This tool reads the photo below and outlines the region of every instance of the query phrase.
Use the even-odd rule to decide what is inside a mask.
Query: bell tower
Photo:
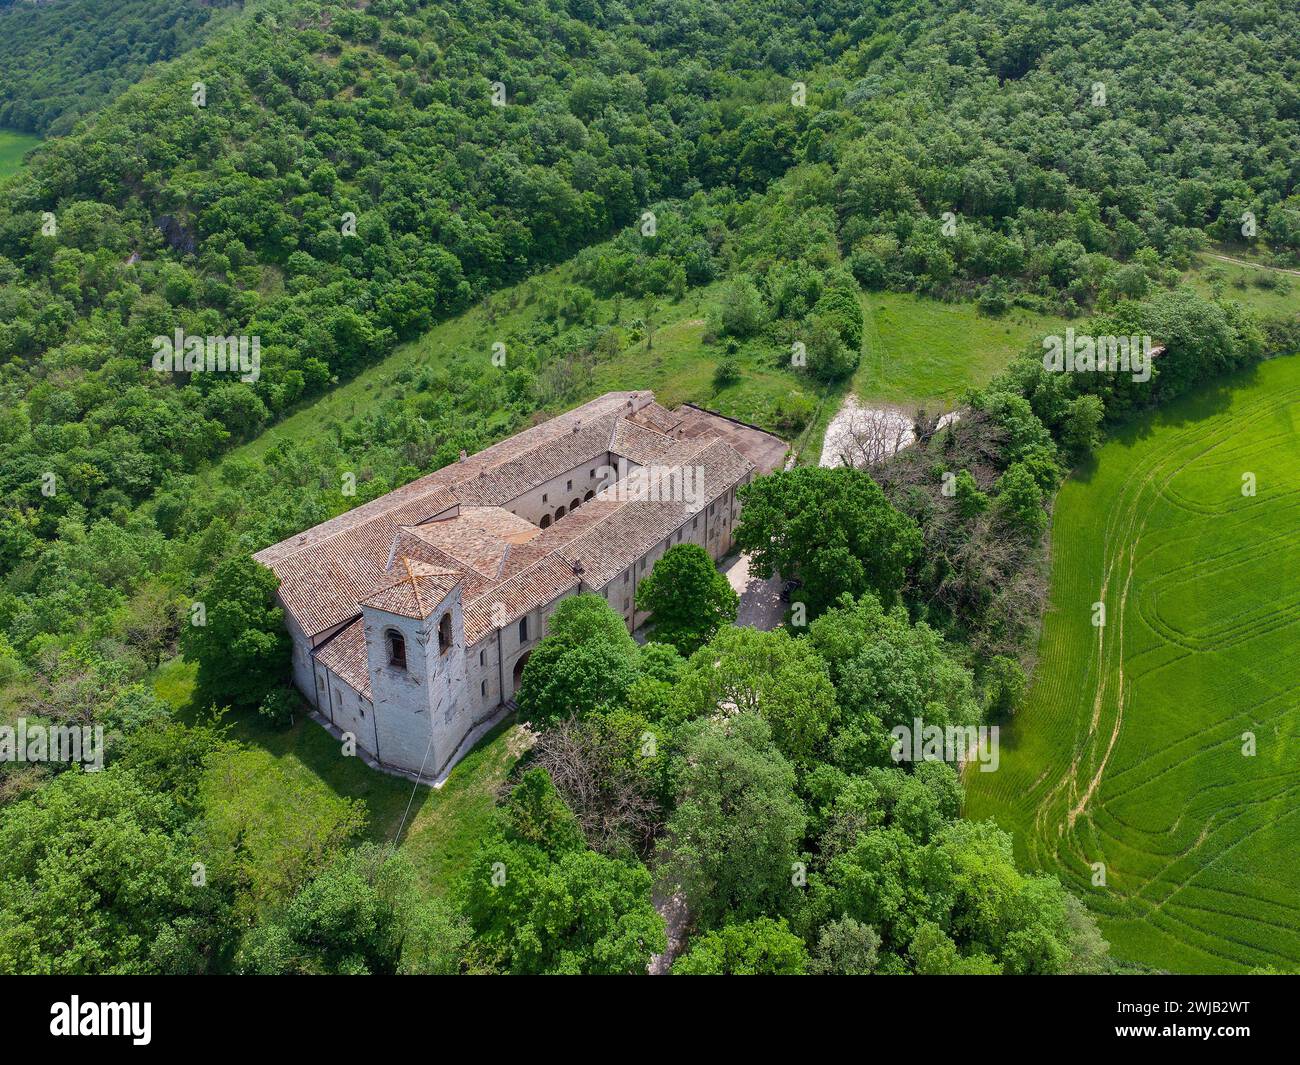
[[[464,636],[461,575],[456,572],[400,558],[394,564],[395,582],[361,602],[378,750],[376,754],[380,763],[431,780],[457,747],[471,719],[465,692]]]

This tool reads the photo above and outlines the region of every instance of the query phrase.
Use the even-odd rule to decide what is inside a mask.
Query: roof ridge
[[[427,612],[421,597],[416,576],[412,571],[409,557],[403,556],[402,560],[407,574],[407,578],[411,585],[417,608],[420,612],[421,616],[426,616]]]
[[[578,407],[558,414],[536,425],[528,426],[487,446],[469,458],[478,459],[489,456],[473,475],[457,477],[458,462],[451,462],[390,491],[260,550],[253,555],[256,560],[269,566],[322,545],[359,528],[370,521],[381,519],[406,504],[411,504],[442,492],[450,497],[434,513],[462,505],[455,488],[478,479],[478,472],[498,469],[563,437],[574,421],[597,420],[604,417],[622,417],[625,403],[634,393],[627,391],[610,391],[594,397]],[[510,452],[511,445],[520,438],[539,431],[539,438],[521,451]]]

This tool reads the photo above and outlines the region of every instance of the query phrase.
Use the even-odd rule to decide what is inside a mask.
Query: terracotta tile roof
[[[495,583],[495,578],[486,576],[431,544],[425,539],[415,535],[411,529],[400,529],[395,539],[391,551],[390,561],[385,571],[384,585],[390,584],[397,578],[398,570],[404,560],[422,562],[441,570],[458,574],[462,585],[462,597],[466,600],[483,593]]]
[[[659,406],[648,393],[610,393],[256,554],[280,576],[280,601],[310,637],[356,618],[362,604],[421,618],[459,582],[468,644],[578,586],[580,579],[597,587],[609,581],[672,533],[694,513],[749,474],[755,465],[693,412],[688,420]],[[625,477],[542,531],[500,506],[572,468],[607,459],[625,459],[632,467]],[[663,470],[687,471],[689,494],[665,498],[655,490]],[[322,646],[320,654],[342,655],[341,633]],[[361,627],[348,624],[346,640],[355,641]],[[731,432],[737,424],[719,420],[716,424]]]
[[[754,463],[731,446],[729,442],[721,439],[710,441],[696,454],[695,459],[704,469],[704,488],[702,505],[707,505],[756,470]]]
[[[621,418],[616,424],[609,449],[612,454],[625,458],[640,465],[667,463],[675,452],[677,440]]]
[[[462,503],[484,506],[501,505],[519,497],[534,487],[599,457],[602,464],[616,426],[620,420],[617,414],[581,421],[575,421],[569,432],[554,438],[498,465],[481,471],[478,475],[455,483],[455,493]]]
[[[435,474],[410,483],[385,495],[369,501],[303,532],[262,550],[254,556],[259,562],[272,568],[283,559],[325,544],[335,537],[348,532],[359,532],[366,536],[365,527],[376,522],[385,522],[394,529],[401,524],[415,524],[455,507],[458,501],[449,486],[431,481]]]
[[[530,522],[500,507],[462,507],[457,516],[406,528],[401,531],[423,542],[484,576],[494,580],[500,577],[503,564],[515,545],[524,544],[538,536],[541,530]]]
[[[629,421],[666,435],[671,435],[683,421],[682,415],[670,411],[663,407],[656,401],[651,400],[634,413],[628,416]]]
[[[279,592],[282,604],[309,636],[313,636],[355,617],[359,600],[394,581],[388,570],[394,539],[401,527],[428,518],[422,497],[321,539],[312,537],[305,547],[292,553],[268,557],[265,552],[253,556],[271,568],[280,579]],[[443,562],[441,558],[427,558],[431,562]]]
[[[367,699],[372,698],[363,620],[359,618],[343,629],[316,651],[316,659]]]
[[[525,544],[513,548],[506,559],[501,575],[505,578],[525,569],[546,555],[561,548],[579,537],[622,506],[622,502],[597,497],[580,505],[578,509],[571,511]]]
[[[462,580],[459,572],[404,558],[393,568],[399,579],[359,601],[358,606],[364,606],[415,619],[427,618],[447,595]]]
[[[568,563],[555,552],[545,556],[526,569],[503,581],[468,605],[464,611],[465,644],[472,645],[496,628],[506,625],[527,613],[578,587],[580,580]]]
[[[594,440],[597,446],[593,454],[606,455],[615,420],[627,411],[636,393],[611,392],[419,479],[255,554],[253,558],[272,569],[280,579],[280,601],[309,637],[343,623],[356,614],[358,601],[390,582],[386,573],[394,540],[401,528],[416,526],[440,514],[455,513],[460,502],[475,503],[507,483],[520,484],[532,479],[518,494],[547,480],[555,463]]]
[[[381,515],[404,509],[408,517],[398,524],[414,525],[462,501],[454,487],[476,479],[481,472],[515,462],[528,454],[572,433],[575,423],[594,422],[606,416],[619,416],[628,409],[627,404],[637,393],[611,392],[521,432],[459,462],[448,465],[374,500],[260,551],[255,557],[269,567],[281,559]],[[539,476],[535,483],[541,483],[547,477]],[[423,517],[413,517],[415,512],[423,512]],[[612,432],[612,419],[607,428]]]
[[[572,565],[581,566],[583,580],[591,586],[602,586],[615,577],[680,526],[687,517],[687,507],[681,502],[634,501],[622,503],[615,512],[579,538],[559,549],[558,554]]]
[[[758,474],[767,474],[783,466],[790,446],[780,438],[756,427],[686,403],[675,412],[682,420],[676,431],[677,437],[686,439],[699,438],[724,440],[753,464]]]

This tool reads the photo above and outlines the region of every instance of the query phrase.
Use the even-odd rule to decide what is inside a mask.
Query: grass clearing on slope
[[[491,823],[496,789],[503,783],[522,751],[519,727],[508,721],[495,728],[455,767],[441,788],[416,787],[409,781],[371,769],[360,758],[343,756],[338,742],[327,731],[303,715],[289,729],[270,729],[249,713],[228,718],[229,738],[269,752],[287,772],[314,775],[336,794],[364,801],[368,812],[367,837],[374,842],[390,843],[407,817],[398,845],[412,861],[420,888],[438,896],[446,895],[464,872]],[[196,666],[179,658],[163,664],[151,677],[155,692],[173,707],[183,720],[196,721],[200,713],[192,704]]]
[[[0,129],[0,180],[7,178],[18,171],[22,165],[25,154],[40,143],[42,138],[36,135],[9,130]]]
[[[1183,281],[1205,298],[1214,298],[1214,286],[1211,279],[1218,274],[1225,280],[1221,293],[1225,299],[1239,302],[1262,317],[1290,316],[1300,312],[1300,277],[1269,269],[1261,265],[1251,266],[1225,261],[1204,254],[1195,267],[1183,275]],[[1222,253],[1245,258],[1229,248]]]
[[[851,386],[860,399],[908,405],[923,401],[953,402],[965,391],[986,384],[1030,343],[1039,343],[1044,335],[1063,331],[1068,320],[1015,308],[996,318],[981,314],[973,303],[947,303],[908,293],[874,292],[862,294],[866,326],[863,356]]]
[[[1276,360],[1220,383],[1132,425],[1101,449],[1094,465],[1062,486],[1054,513],[1052,584],[1033,687],[1015,725],[1004,730],[1000,771],[968,776],[967,816],[994,819],[1015,833],[1018,852],[1035,867],[1059,874],[1095,910],[1118,958],[1185,972],[1237,972],[1264,965],[1293,970],[1300,962],[1300,710],[1300,687],[1294,667],[1300,640],[1300,356]],[[1093,602],[1106,605],[1105,626],[1093,627]],[[1094,863],[1104,863],[1106,886],[1093,887]],[[1242,495],[1245,474],[1255,476],[1256,495]],[[1247,733],[1255,736],[1256,755],[1242,754]]]
[[[798,446],[802,462],[818,463],[828,425],[840,408],[844,393],[851,391],[867,406],[877,403],[913,408],[925,405],[935,410],[952,408],[963,393],[986,384],[1029,344],[1039,344],[1043,336],[1063,331],[1068,320],[1015,308],[999,318],[981,314],[973,302],[948,303],[909,293],[874,291],[860,294],[865,323],[862,359],[847,388],[842,386],[827,394]]]

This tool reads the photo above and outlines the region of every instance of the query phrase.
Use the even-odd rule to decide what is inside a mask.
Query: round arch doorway
[[[531,655],[531,649],[520,656],[514,665],[512,673],[511,699],[517,696],[525,665]]]

